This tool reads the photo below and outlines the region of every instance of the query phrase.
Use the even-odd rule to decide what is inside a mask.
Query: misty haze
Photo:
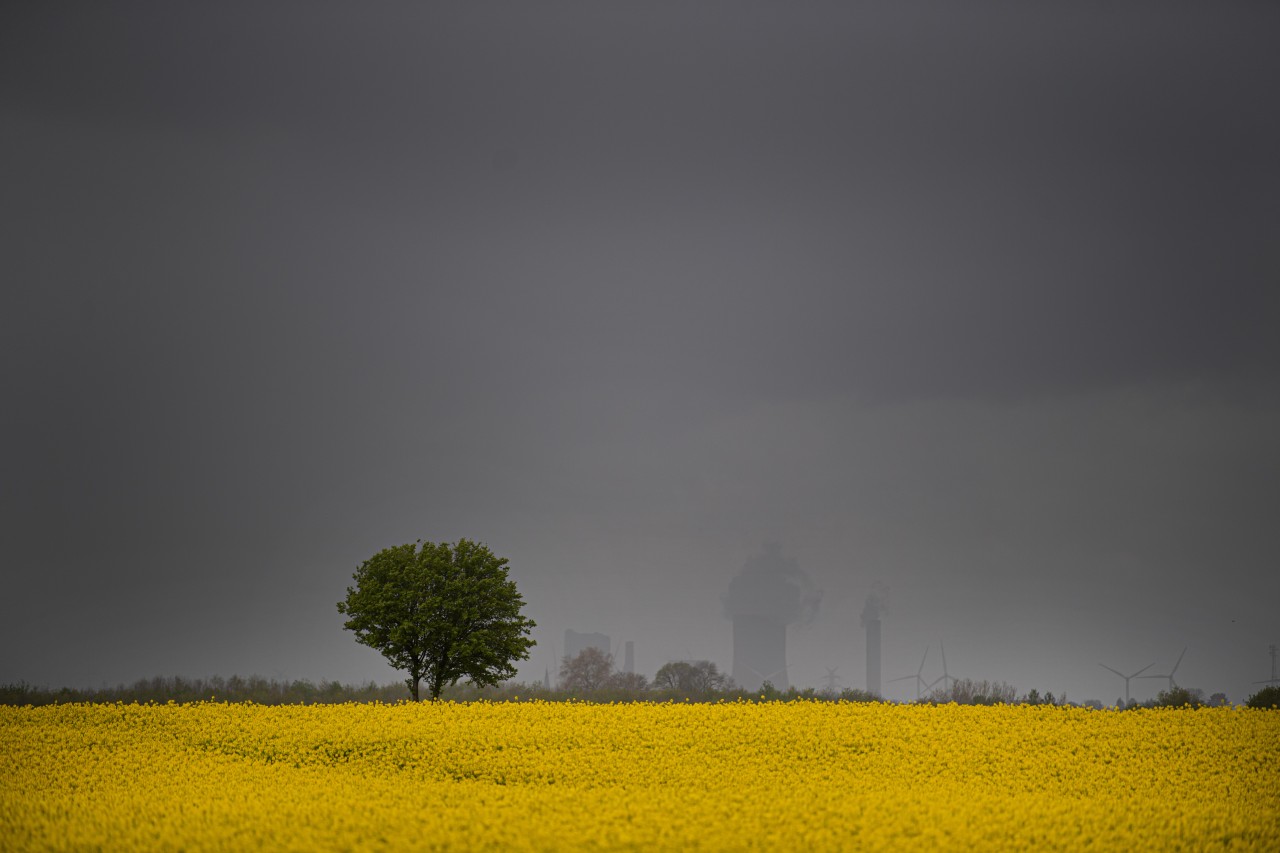
[[[742,689],[863,689],[900,703],[961,678],[1112,706],[1125,695],[1144,702],[1176,684],[1241,703],[1270,676],[1280,594],[1279,167],[1277,9],[1261,4],[998,7],[884,3],[847,9],[705,4],[417,6],[387,17],[350,6],[222,3],[203,6],[10,4],[0,15],[0,306],[3,566],[0,683],[93,690],[157,676],[387,684],[404,679],[373,649],[353,643],[334,607],[361,561],[394,544],[473,538],[508,560],[536,641],[512,683],[556,682],[570,635],[601,635],[618,667],[651,679],[668,663],[707,661]]]

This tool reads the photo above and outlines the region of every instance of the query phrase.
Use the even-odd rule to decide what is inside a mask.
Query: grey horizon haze
[[[1268,644],[1280,641],[1280,51],[1280,6],[1261,3],[810,3],[224,4],[7,3],[0,15],[0,681],[89,687],[166,674],[399,681],[375,651],[356,645],[335,609],[361,560],[396,543],[474,539],[509,561],[539,641],[519,678],[540,681],[566,628],[634,641],[637,672],[691,656],[733,667],[729,583],[770,542],[822,592],[816,611],[787,630],[790,683],[818,687],[832,666],[846,687],[865,684],[864,600],[879,594],[885,695],[907,700],[925,646],[945,643],[950,674],[1112,703],[1125,685],[1103,667],[1166,673],[1186,646],[1177,682],[1242,701],[1269,672]],[[1154,697],[1162,680],[1134,680],[1134,698]]]

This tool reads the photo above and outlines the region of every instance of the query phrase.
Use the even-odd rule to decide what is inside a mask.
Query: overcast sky
[[[861,604],[872,589],[884,595],[884,678],[913,674],[931,642],[925,677],[941,675],[936,643],[945,642],[950,673],[1113,702],[1124,683],[1097,665],[1164,672],[1187,646],[1177,681],[1241,701],[1270,673],[1267,646],[1280,636],[1280,224],[1280,7],[1270,3],[646,3],[4,4],[0,20],[0,682],[88,686],[173,674],[393,681],[401,677],[344,630],[336,606],[360,561],[395,543],[476,538],[509,560],[539,641],[520,678],[541,680],[570,628],[634,641],[641,673],[685,657],[732,665],[732,628],[721,603],[733,576],[770,541],[823,592],[815,618],[789,630],[790,681],[817,687],[830,666],[849,687],[865,684]],[[891,699],[915,695],[904,682],[885,685]],[[1134,681],[1140,699],[1163,683]]]

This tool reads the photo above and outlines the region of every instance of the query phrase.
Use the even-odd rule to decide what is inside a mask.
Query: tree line
[[[664,664],[651,680],[639,674],[616,672],[608,656],[589,648],[586,658],[562,660],[559,679],[554,685],[509,681],[494,685],[462,683],[443,689],[440,699],[451,701],[588,701],[599,702],[842,701],[853,702],[886,701],[866,691],[853,689],[776,688],[767,683],[757,691],[742,690],[711,661],[677,661]],[[345,684],[335,681],[288,680],[235,676],[206,678],[156,677],[113,686],[80,689],[36,687],[25,682],[0,684],[0,705],[21,706],[66,703],[190,703],[206,701],[271,705],[326,704],[412,701],[404,682]],[[935,690],[918,701],[924,704],[992,705],[997,704],[1070,705],[1065,697],[1033,690],[1020,696],[1007,682],[958,679],[945,690]],[[1165,707],[1208,707],[1229,704],[1223,693],[1206,698],[1199,689],[1176,687],[1144,702],[1118,700],[1118,707],[1129,709]],[[1280,686],[1268,686],[1249,697],[1246,707],[1280,708]],[[1086,703],[1086,707],[1102,708],[1101,703]]]
[[[96,703],[188,703],[208,701],[270,705],[331,704],[350,702],[395,702],[405,699],[405,687],[399,683],[379,685],[371,681],[364,684],[354,685],[325,680],[316,683],[309,680],[270,680],[258,675],[244,677],[236,675],[225,678],[216,675],[209,678],[159,677],[137,680],[131,683],[97,688],[46,688],[20,682],[0,685],[0,705],[42,705],[83,702]]]

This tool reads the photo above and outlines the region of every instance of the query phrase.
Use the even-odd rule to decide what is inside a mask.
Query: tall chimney
[[[871,595],[867,598],[861,618],[862,623],[866,630],[866,662],[867,692],[877,696],[881,695],[881,623],[879,617],[880,605],[875,595]]]
[[[866,627],[867,639],[866,663],[867,679],[867,691],[878,696],[881,692],[881,624],[879,618],[868,622]]]

